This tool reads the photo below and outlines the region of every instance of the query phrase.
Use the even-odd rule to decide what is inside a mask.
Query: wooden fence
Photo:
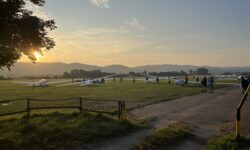
[[[88,112],[102,113],[112,115],[117,115],[119,119],[126,119],[125,115],[125,111],[126,107],[125,101],[119,100],[101,100],[79,97],[79,98],[57,99],[43,99],[27,98],[23,98],[8,100],[4,100],[0,101],[0,106],[1,104],[0,111],[0,116],[5,116],[19,114],[23,113],[27,113],[27,115],[29,118],[32,111],[32,110],[53,109],[78,109],[81,113],[85,111]],[[15,103],[22,105],[21,109],[17,109],[16,110],[17,106],[15,108]],[[4,109],[1,110],[1,108],[6,108]],[[7,109],[8,106],[12,106],[8,108]]]

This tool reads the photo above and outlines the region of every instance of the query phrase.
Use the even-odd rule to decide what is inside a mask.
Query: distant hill
[[[72,63],[68,64],[59,62],[51,63],[38,63],[34,64],[29,62],[20,62],[15,64],[11,71],[5,70],[0,70],[0,75],[8,76],[13,77],[18,77],[28,75],[36,76],[45,75],[62,75],[65,71],[69,71],[73,69],[81,69],[89,71],[89,70],[100,69],[101,71],[119,73],[127,73],[131,71],[137,72],[141,72],[145,70],[149,72],[157,72],[176,71],[185,70],[183,71],[195,70],[200,67],[204,67],[208,68],[211,73],[217,74],[221,74],[227,72],[250,72],[250,68],[249,66],[245,67],[219,67],[203,66],[181,65],[173,65],[169,64],[157,65],[149,65],[134,67],[129,67],[121,65],[111,65],[102,67],[94,65],[83,64],[77,63]]]

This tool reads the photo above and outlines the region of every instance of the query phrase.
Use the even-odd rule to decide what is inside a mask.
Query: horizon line
[[[220,68],[231,67],[250,67],[250,66],[229,66],[231,65],[227,66],[222,66],[206,65],[200,65],[184,64],[168,64],[170,63],[162,64],[148,64],[140,65],[132,66],[121,64],[112,64],[103,66],[101,65],[93,64],[89,64],[78,62],[34,62],[36,63],[24,61],[18,61],[20,62],[16,62],[16,64],[19,63],[28,63],[32,64],[41,63],[49,63],[47,64],[52,63],[50,64],[55,63],[71,64],[78,64],[87,65],[100,67],[115,66],[122,66],[130,68],[133,68],[147,66],[158,66],[169,65],[184,66],[202,67],[216,67]],[[15,68],[15,65],[14,66]]]

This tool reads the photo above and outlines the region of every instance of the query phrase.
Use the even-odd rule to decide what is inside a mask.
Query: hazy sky
[[[39,62],[76,62],[99,65],[101,66],[113,64],[120,64],[130,66],[134,66],[148,64],[189,64],[193,65],[234,66],[250,66],[250,0],[147,0],[46,0],[45,6],[41,8],[30,5],[28,7],[35,11],[36,14],[46,19],[51,18],[55,19],[58,28],[50,34],[56,41],[56,47],[49,52],[44,53],[43,57],[39,58]],[[20,61],[28,61],[25,58]]]

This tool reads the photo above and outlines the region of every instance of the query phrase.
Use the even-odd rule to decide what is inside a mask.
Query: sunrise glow
[[[38,52],[34,52],[34,55],[36,58],[37,59],[41,58],[43,56]]]
[[[209,1],[198,3],[193,0],[185,2],[161,0],[156,1],[145,0],[147,5],[143,6],[140,1],[129,0],[125,1],[117,1],[113,0],[105,1],[80,0],[73,3],[67,0],[62,0],[63,6],[58,7],[58,1],[46,1],[45,7],[36,7],[29,4],[29,9],[33,10],[35,15],[47,19],[54,19],[58,28],[50,33],[51,38],[55,39],[55,47],[42,55],[36,52],[35,55],[39,62],[57,62],[90,64],[102,66],[115,64],[119,64],[129,66],[138,66],[148,64],[181,64],[222,66],[243,66],[249,65],[250,45],[249,46],[250,34],[249,26],[250,22],[248,18],[250,2],[245,0],[239,3],[231,0],[213,1]],[[26,55],[19,61],[25,61],[30,62]],[[153,11],[149,13],[145,9]],[[134,9],[131,9],[132,5]],[[130,10],[128,14],[127,10]]]

